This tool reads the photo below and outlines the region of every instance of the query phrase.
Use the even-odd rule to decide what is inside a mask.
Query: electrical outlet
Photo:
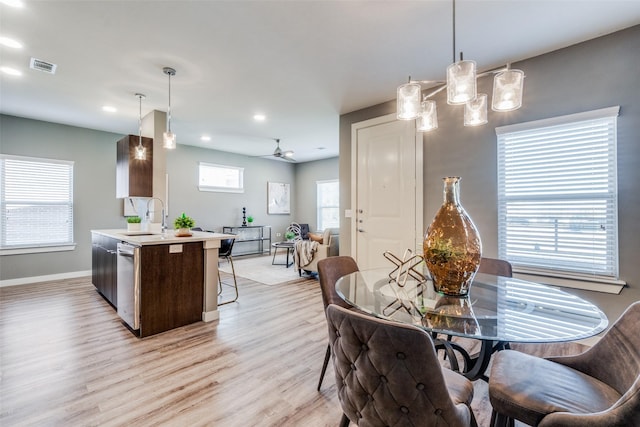
[[[276,237],[281,237],[282,235],[282,233],[278,233],[280,232],[276,233]]]

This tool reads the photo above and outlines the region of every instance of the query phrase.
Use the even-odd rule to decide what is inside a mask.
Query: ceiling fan
[[[294,152],[290,150],[283,151],[280,147],[279,145],[280,141],[280,139],[274,139],[276,142],[276,148],[271,156],[272,156],[281,160],[283,160],[295,162],[295,160],[293,157]],[[270,155],[265,155],[267,156],[260,156],[263,157],[267,157]]]

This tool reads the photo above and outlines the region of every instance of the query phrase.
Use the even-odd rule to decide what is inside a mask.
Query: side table
[[[276,242],[271,245],[274,249],[274,252],[272,261],[272,265],[286,265],[287,269],[294,263],[293,255],[294,247],[295,242],[285,241],[280,242]],[[276,263],[275,260],[278,249],[285,249],[286,253],[286,263]],[[290,254],[291,256],[291,262],[290,259]]]

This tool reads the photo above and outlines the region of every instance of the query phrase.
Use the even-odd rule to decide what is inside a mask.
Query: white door
[[[395,114],[352,124],[352,254],[361,269],[392,266],[383,256],[384,251],[390,251],[401,259],[406,249],[421,254],[423,196],[422,173],[422,135],[416,134],[414,121],[398,121]]]

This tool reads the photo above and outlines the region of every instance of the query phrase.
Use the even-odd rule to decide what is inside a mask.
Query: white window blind
[[[335,228],[339,227],[339,184],[338,180],[332,180],[328,181],[317,181],[317,218],[318,230],[323,230],[327,228]]]
[[[606,109],[498,128],[498,196],[499,256],[517,266],[549,274],[564,273],[566,277],[584,277],[610,279],[618,279],[617,210],[616,132],[618,106]]]
[[[199,162],[199,191],[229,192],[244,193],[243,180],[244,169],[239,167],[219,165]]]
[[[1,249],[31,248],[73,245],[73,162],[4,155],[0,155],[1,194],[0,198],[2,213],[1,236]]]

